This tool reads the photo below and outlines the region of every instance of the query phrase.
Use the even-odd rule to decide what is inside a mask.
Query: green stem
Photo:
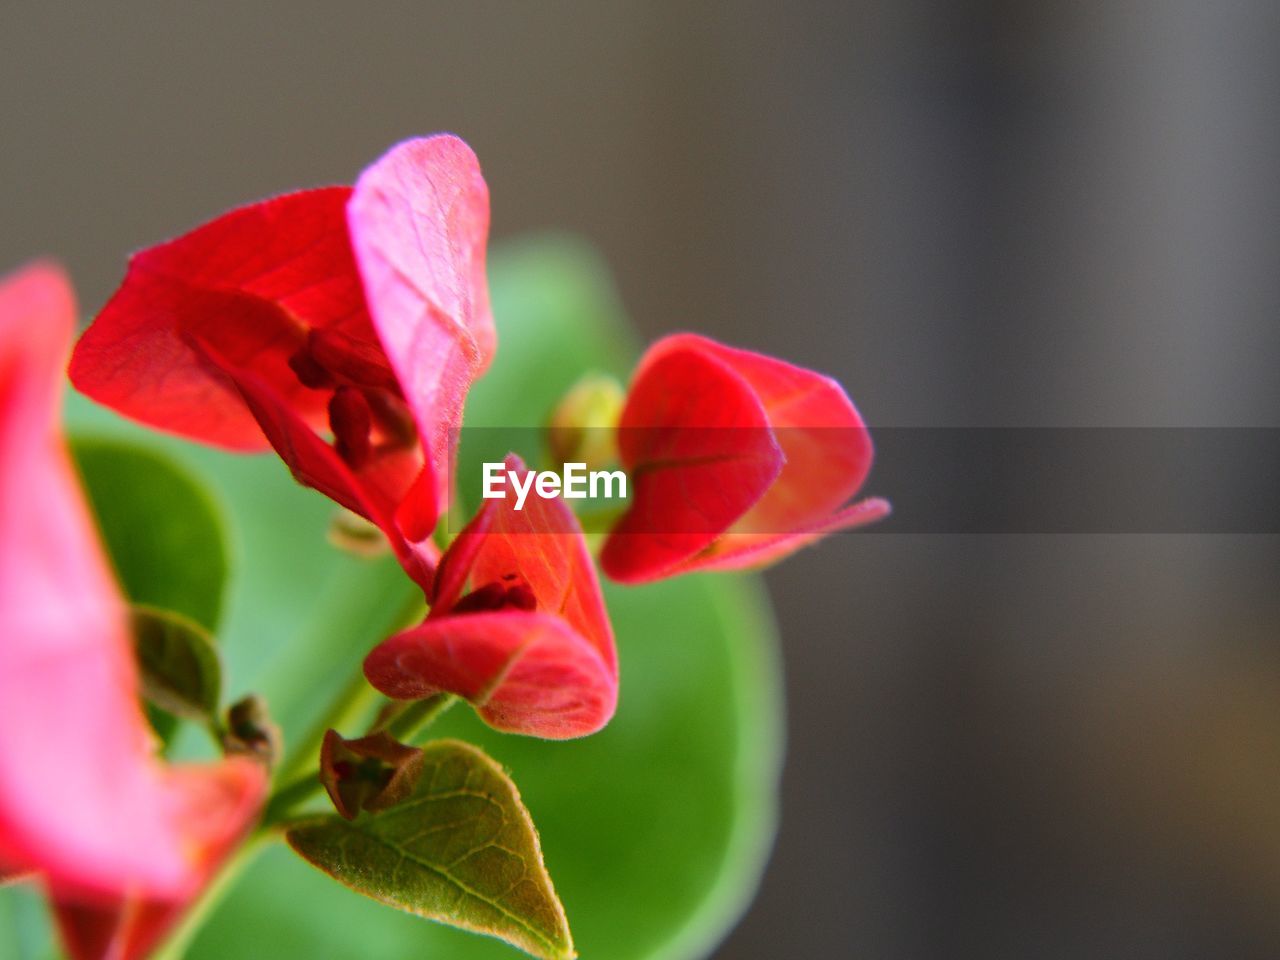
[[[275,791],[268,800],[260,824],[253,834],[235,853],[184,916],[182,921],[155,956],[154,960],[181,960],[188,946],[210,913],[264,846],[278,835],[280,826],[286,822],[297,808],[321,790],[322,786],[315,772],[307,772]],[[386,715],[385,729],[392,735],[409,742],[419,738],[428,727],[457,701],[457,696],[442,693],[407,705],[401,710]],[[334,708],[329,715],[337,715],[345,710]],[[335,702],[335,708],[343,705],[341,698]]]
[[[269,831],[288,817],[295,808],[320,791],[322,785],[317,774],[313,772],[301,776],[275,791],[268,800],[264,813],[260,830]]]
[[[357,671],[338,693],[325,711],[306,733],[299,746],[280,766],[280,778],[289,782],[301,773],[314,767],[326,730],[348,727],[376,697],[376,692],[366,681],[362,672]]]
[[[300,746],[292,751],[280,767],[280,779],[291,781],[315,765],[326,730],[350,727],[376,698],[376,692],[367,684],[361,669],[357,668],[347,683],[338,693],[327,709],[299,742]],[[420,622],[427,608],[421,596],[414,593],[392,623],[391,633]]]
[[[446,693],[440,693],[427,698],[413,702],[390,720],[386,727],[387,732],[394,738],[403,742],[413,744],[428,727],[455,704],[458,698],[454,695]]]

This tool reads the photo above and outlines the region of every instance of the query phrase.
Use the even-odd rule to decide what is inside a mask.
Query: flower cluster
[[[368,682],[397,702],[448,694],[464,698],[496,729],[558,740],[592,734],[609,722],[618,701],[618,655],[588,539],[563,500],[534,496],[519,510],[510,499],[487,500],[462,531],[446,544],[440,519],[456,500],[451,466],[468,391],[497,349],[485,271],[489,194],[474,153],[456,137],[440,135],[397,144],[348,187],[308,190],[248,205],[132,257],[123,283],[80,338],[69,363],[70,381],[90,398],[150,427],[235,451],[275,450],[296,479],[377,527],[430,607],[423,621],[380,643],[364,661]],[[267,782],[263,766],[241,757],[194,769],[169,769],[154,758],[138,699],[124,608],[57,437],[56,396],[74,317],[68,287],[56,269],[36,266],[8,281],[0,295],[0,697],[8,712],[0,731],[0,867],[43,874],[59,906],[67,941],[78,957],[102,956],[109,941],[125,957],[145,955],[256,818]],[[763,566],[836,529],[868,523],[889,510],[880,499],[844,506],[862,485],[873,459],[867,430],[839,384],[812,371],[687,333],[666,338],[646,352],[609,426],[634,492],[599,553],[605,574],[630,584],[695,571]],[[327,740],[326,783],[346,817],[393,802],[409,785],[370,798],[339,778],[361,758],[352,745],[376,743],[373,762],[401,756],[382,730],[364,741]],[[505,467],[519,477],[526,466],[512,453]],[[19,687],[47,691],[48,697],[17,696]]]

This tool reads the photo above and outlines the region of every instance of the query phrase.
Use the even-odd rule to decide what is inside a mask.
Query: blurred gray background
[[[45,251],[69,264],[88,310],[97,308],[121,276],[124,254],[258,195],[351,178],[390,143],[415,133],[454,129],[477,149],[492,190],[494,237],[545,227],[565,227],[590,237],[611,261],[629,311],[647,337],[687,326],[827,371],[842,380],[872,424],[899,426],[1280,426],[1280,187],[1280,6],[1265,0],[1082,0],[1066,3],[959,0],[854,0],[844,3],[543,2],[196,4],[116,2],[0,6],[0,270]],[[717,957],[1274,957],[1280,954],[1280,551],[1275,536],[882,534],[841,536],[770,573],[785,644],[791,724],[782,831],[758,901]],[[869,492],[893,496],[874,473]]]

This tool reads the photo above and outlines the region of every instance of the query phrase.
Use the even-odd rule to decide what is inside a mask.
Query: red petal
[[[62,361],[72,333],[74,310],[67,281],[54,268],[36,267],[0,286],[0,700],[6,712],[0,728],[0,863],[40,870],[55,889],[111,896],[130,890],[172,899],[190,895],[202,881],[201,843],[212,823],[244,828],[260,801],[265,779],[261,769],[231,762],[188,772],[167,770],[151,756],[151,736],[137,702],[137,679],[121,600],[58,435],[56,419]],[[193,795],[214,780],[232,787],[195,813],[189,808]]]
[[[654,483],[644,471],[634,478],[634,503],[607,542],[601,557],[605,571],[616,580],[636,582],[697,569],[732,569],[763,566],[835,530],[863,525],[888,513],[888,503],[870,500],[841,509],[864,483],[874,457],[869,432],[841,386],[829,377],[766,356],[726,346],[699,335],[679,334],[656,343],[641,361],[622,424],[664,422],[694,435],[717,434],[715,393],[728,409],[744,408],[740,395],[744,389],[757,404],[780,453],[781,467],[744,511],[724,522],[729,511],[690,510],[690,489],[709,497],[736,489],[728,480],[714,481],[712,468],[697,480],[688,463],[675,466],[665,488]],[[688,397],[700,389],[713,396],[699,405]],[[682,532],[701,522],[702,537]]]
[[[64,872],[84,883],[108,886],[122,874],[161,889],[175,889],[186,881],[187,868],[162,809],[158,772],[144,760],[149,733],[132,697],[136,686],[121,602],[56,430],[57,395],[62,361],[72,333],[75,313],[66,279],[52,267],[34,267],[0,286],[0,701],[6,708],[0,729],[0,847],[6,860]],[[121,828],[124,810],[136,810],[142,818],[135,831]]]
[[[455,137],[440,136],[399,144],[363,173],[355,189],[333,188],[301,192],[240,208],[178,239],[135,255],[124,283],[78,344],[70,373],[81,391],[133,418],[194,439],[248,451],[274,443],[297,477],[377,522],[392,538],[419,545],[427,538],[450,491],[449,467],[467,389],[492,356],[494,337],[485,272],[489,196],[473,153]],[[325,435],[332,426],[350,470],[345,477],[301,430]],[[410,573],[425,584],[431,573],[419,555]],[[334,390],[352,387],[334,403]],[[426,545],[409,552],[435,553]],[[403,542],[396,549],[407,563]]]
[[[564,619],[553,614],[505,611],[433,618],[380,644],[365,661],[365,673],[371,684],[390,697],[416,699],[442,691],[457,693],[472,702],[486,722],[497,729],[556,740],[584,736],[600,730],[614,714],[617,696],[616,671],[590,642]]]
[[[371,684],[389,696],[411,700],[447,690],[471,700],[488,723],[500,729],[550,738],[582,736],[600,729],[613,714],[617,696],[617,658],[613,634],[589,552],[575,516],[559,498],[542,499],[532,492],[520,511],[514,509],[514,499],[488,500],[443,556],[435,580],[432,611],[425,624],[383,642],[365,659],[365,673]],[[536,603],[536,613],[510,609],[494,612],[450,613],[469,584],[473,590],[505,580],[526,584]],[[514,454],[506,459],[506,468],[523,477],[528,471]]]
[[[416,420],[426,451],[438,478],[446,477],[467,390],[493,357],[495,337],[485,272],[485,250],[489,221],[488,191],[474,153],[456,136],[440,135],[400,143],[361,174],[348,205],[348,224],[373,322]],[[441,482],[439,491],[443,508],[448,486]]]
[[[226,372],[270,443],[290,469],[296,479],[378,526],[384,532],[408,574],[426,590],[437,558],[437,550],[428,538],[435,524],[435,496],[430,471],[423,470],[402,497],[405,472],[419,469],[416,455],[406,451],[404,460],[382,457],[364,469],[354,472],[332,447],[296,414],[280,394],[264,379],[228,368]],[[412,529],[405,529],[400,520],[403,515],[414,517]],[[220,359],[209,350],[209,357],[216,362]],[[413,540],[409,538],[425,531],[425,535]]]
[[[863,485],[872,465],[873,450],[869,432],[843,388],[830,377],[763,355],[722,345],[707,338],[687,334],[667,338],[668,349],[700,349],[724,362],[749,382],[761,402],[785,456],[785,466],[765,497],[735,526],[735,530],[775,534],[817,526],[849,500]]]
[[[331,329],[375,347],[377,342],[365,311],[362,288],[352,257],[344,213],[350,189],[338,187],[296,193],[239,208],[179,238],[133,256],[125,281],[78,343],[69,373],[80,391],[139,421],[198,440],[245,450],[264,448],[262,433],[224,375],[209,366],[189,339],[194,333],[214,341],[229,363],[248,369],[277,386],[293,408],[310,421],[322,418],[325,395],[302,386],[287,364],[312,329]],[[251,309],[254,303],[275,305],[280,311],[270,315]],[[223,294],[221,301],[200,294]]]
[[[631,505],[606,542],[600,560],[608,576],[622,582],[639,582],[663,576],[710,545],[765,495],[783,467],[783,454],[769,426],[766,411],[748,381],[722,361],[695,346],[670,348],[666,340],[654,347],[642,361],[630,391],[620,424],[619,446],[622,463],[632,473]]]
[[[877,498],[869,498],[849,506],[829,516],[819,523],[786,534],[752,533],[727,533],[709,549],[686,562],[673,572],[686,573],[698,570],[738,570],[763,568],[832,533],[864,526],[890,515],[891,507],[888,501]]]
[[[514,574],[530,586],[540,611],[556,613],[589,642],[609,669],[616,672],[616,652],[613,634],[592,560],[575,514],[558,498],[543,499],[531,490],[522,510],[515,510],[513,494],[502,500],[487,500],[478,515],[458,537],[448,552],[466,559],[460,564],[455,556],[447,582],[457,583],[459,566],[469,574],[472,589]],[[445,615],[457,598],[456,587],[444,587],[452,596],[438,594],[433,615]],[[529,471],[514,453],[506,458],[506,469],[522,477]]]

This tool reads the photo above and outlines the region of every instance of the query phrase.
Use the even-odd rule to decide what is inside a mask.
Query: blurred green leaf
[[[544,444],[542,432],[558,402],[588,373],[608,374],[625,381],[638,350],[606,266],[589,246],[564,237],[535,237],[494,250],[490,258],[491,298],[499,336],[498,352],[490,368],[469,392],[456,472],[459,509],[450,517],[451,531],[456,533],[479,504],[484,462],[501,462],[508,452],[517,452],[533,467],[541,463]]]
[[[781,735],[780,674],[771,614],[755,578],[702,574],[643,587],[605,589],[621,659],[621,703],[616,717],[602,733],[579,741],[552,743],[494,733],[461,706],[437,723],[436,732],[479,745],[510,771],[539,829],[547,866],[573,923],[576,945],[584,956],[612,960],[688,960],[708,953],[753,894],[773,834]],[[233,567],[220,645],[228,690],[254,689],[266,697],[288,740],[314,724],[372,646],[391,631],[420,594],[389,556],[367,561],[333,548],[325,541],[334,506],[318,494],[297,488],[277,458],[235,456],[141,430],[74,395],[67,414],[76,427],[150,446],[199,474],[230,509]],[[636,351],[603,268],[590,250],[577,243],[541,238],[492,250],[490,275],[499,336],[499,356],[469,398],[467,422],[491,427],[540,425],[561,394],[590,368],[625,376]],[[257,861],[192,944],[191,960],[260,955],[265,942],[278,960],[345,960],[353,956],[408,960],[437,955],[459,960],[511,957],[509,946],[422,921],[359,897],[308,866],[283,845],[273,845]],[[463,449],[468,464],[483,460],[483,452]]]
[[[436,741],[423,748],[421,780],[413,796],[389,810],[351,822],[331,815],[301,823],[287,831],[288,842],[305,859],[347,886],[375,900],[419,916],[502,939],[544,960],[565,960],[576,956],[564,912],[544,867],[536,831],[514,785],[498,765],[477,748],[459,741]]]
[[[0,885],[0,960],[47,960],[57,955],[53,942],[49,912],[43,900],[40,885],[32,882]]]
[[[209,726],[216,723],[221,685],[221,667],[217,651],[209,634],[195,622],[170,611],[135,605],[131,611],[135,656],[140,669],[143,696],[149,703],[175,716]]]
[[[96,442],[132,448],[200,478],[218,503],[226,506],[226,555],[229,559],[225,607],[218,631],[224,686],[231,700],[250,688],[263,696],[286,733],[300,731],[313,723],[358,667],[365,653],[397,624],[405,609],[422,595],[389,554],[370,560],[333,548],[326,536],[337,507],[321,495],[299,487],[275,455],[237,455],[193,444],[136,426],[71,390],[66,397],[66,422],[74,433],[102,438]]]
[[[594,249],[579,240],[551,235],[534,237],[493,248],[489,272],[492,305],[499,336],[498,352],[488,372],[474,385],[467,398],[466,426],[511,428],[542,427],[557,401],[588,371],[599,371],[625,380],[638,353],[638,343],[628,323],[608,269]]]
[[[72,452],[109,553],[127,596],[135,603],[180,612],[211,631],[217,628],[228,569],[227,553],[222,517],[201,481],[153,447],[101,438],[77,437],[72,441]]]

